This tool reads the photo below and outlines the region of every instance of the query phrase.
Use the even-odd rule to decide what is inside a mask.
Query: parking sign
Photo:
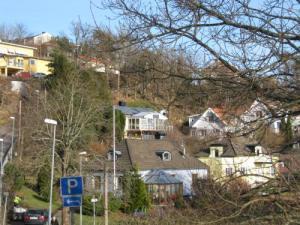
[[[74,176],[72,177],[63,177],[60,179],[61,193],[62,196],[82,195],[83,191],[83,180],[81,176],[74,177]]]

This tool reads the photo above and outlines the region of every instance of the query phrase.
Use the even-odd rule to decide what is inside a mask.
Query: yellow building
[[[19,72],[40,73],[51,74],[47,65],[48,65],[50,61],[36,58],[35,56],[35,52],[38,48],[28,46],[11,43],[5,42],[0,41],[0,76],[11,76]]]
[[[242,147],[233,144],[229,142],[225,143],[219,144],[212,144],[208,149],[204,149],[199,152],[197,156],[198,159],[210,167],[210,173],[212,177],[217,181],[223,182],[233,177],[240,177],[247,183],[252,187],[265,183],[271,179],[277,176],[276,167],[279,157],[268,154],[262,146],[258,145],[246,145]]]

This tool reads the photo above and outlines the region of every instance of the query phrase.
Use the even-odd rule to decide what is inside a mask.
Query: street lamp
[[[84,156],[88,154],[86,153],[88,152],[84,151],[79,153],[80,159],[80,176],[82,176],[82,156]],[[80,225],[82,225],[82,205],[80,205]]]
[[[49,210],[48,223],[49,224],[51,224],[52,206],[52,201],[53,189],[53,185],[54,167],[54,161],[55,145],[55,141],[56,129],[57,121],[50,119],[46,118],[44,121],[46,124],[53,125],[53,138],[52,155],[51,173],[50,194]]]
[[[1,146],[1,166],[0,181],[0,217],[2,214],[2,189],[3,185],[2,184],[3,168],[3,160],[4,144],[4,139],[2,138],[0,138]]]
[[[115,194],[116,188],[116,142],[115,144],[116,140],[115,122],[116,117],[115,112],[115,106],[113,106],[113,189]]]
[[[13,154],[14,140],[14,136],[15,122],[15,117],[11,116],[10,119],[13,121],[12,130],[11,144],[11,148],[10,157],[12,160]]]

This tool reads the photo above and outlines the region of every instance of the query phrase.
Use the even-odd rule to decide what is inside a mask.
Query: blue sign
[[[63,207],[80,207],[82,204],[82,200],[81,196],[66,196],[64,197],[63,198]]]
[[[60,180],[61,191],[61,195],[63,196],[82,195],[83,191],[83,180],[81,176],[76,176],[78,177],[62,177]]]

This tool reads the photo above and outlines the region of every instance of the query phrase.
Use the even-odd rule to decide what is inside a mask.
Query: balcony
[[[140,131],[165,131],[171,129],[166,120],[154,119],[129,119],[129,123],[128,130],[135,131],[139,130]]]
[[[24,64],[22,60],[15,60],[9,59],[7,63],[7,66],[13,68],[18,68],[22,69],[24,66]]]

